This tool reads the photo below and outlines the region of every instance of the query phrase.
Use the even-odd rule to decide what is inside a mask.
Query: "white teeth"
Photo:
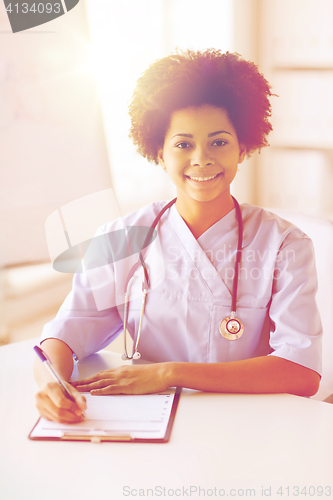
[[[212,179],[216,177],[217,177],[218,174],[214,175],[216,176],[204,177],[190,177],[189,175],[189,178],[193,180],[202,182],[203,181],[207,181]]]

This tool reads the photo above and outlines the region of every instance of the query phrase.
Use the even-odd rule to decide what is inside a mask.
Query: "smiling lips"
[[[217,177],[220,173],[218,173],[212,176],[201,177],[193,176],[186,175],[186,178],[187,177],[192,180],[201,182],[205,182],[213,179]]]

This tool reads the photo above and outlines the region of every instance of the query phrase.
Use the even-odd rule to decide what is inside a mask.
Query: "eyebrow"
[[[217,135],[224,133],[231,135],[233,135],[229,132],[224,130],[220,130],[220,131],[213,132],[209,134],[208,135],[209,138],[214,136]],[[189,138],[193,138],[193,136],[192,134],[180,133],[175,135],[171,138],[173,138],[177,136],[185,137]]]
[[[231,135],[232,135],[231,133],[227,131],[222,130],[220,131],[213,132],[209,134],[208,133],[208,137],[210,137],[224,133]]]

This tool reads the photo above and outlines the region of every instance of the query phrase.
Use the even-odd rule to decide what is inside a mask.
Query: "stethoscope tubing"
[[[234,277],[233,281],[232,302],[232,313],[236,313],[237,294],[238,286],[238,279],[241,261],[242,252],[243,230],[243,222],[240,207],[238,201],[232,196],[233,201],[235,206],[236,214],[238,225],[238,239],[236,256],[235,269]]]

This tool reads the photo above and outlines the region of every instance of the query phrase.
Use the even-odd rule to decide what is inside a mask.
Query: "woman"
[[[244,204],[240,209],[230,193],[230,185],[236,174],[238,165],[255,150],[267,145],[267,136],[270,131],[270,87],[255,65],[233,54],[210,50],[202,53],[188,52],[167,57],[154,63],[138,81],[130,107],[131,136],[143,156],[164,168],[177,189],[177,200],[161,213],[167,202],[156,202],[102,228],[106,236],[124,226],[151,226],[156,216],[160,217],[156,227],[158,238],[143,253],[151,281],[142,322],[142,334],[138,347],[142,357],[157,364],[127,366],[98,373],[94,377],[67,385],[76,402],[66,399],[58,385],[50,382],[38,360],[34,369],[41,389],[37,396],[37,406],[41,415],[46,418],[63,422],[75,422],[81,419],[86,402],[79,391],[89,391],[93,394],[135,394],[161,391],[171,386],[181,386],[205,391],[255,393],[290,393],[309,397],[317,391],[320,379],[320,357],[321,325],[315,301],[316,281],[312,243],[297,227],[258,207]],[[135,338],[139,329],[141,306],[141,280],[135,278],[130,286],[130,307],[124,315],[124,293],[132,264],[123,259],[75,277],[72,290],[55,319],[45,326],[42,337],[43,347],[64,379],[69,381],[73,367],[73,354],[81,359],[111,342],[123,329],[125,315],[129,333]],[[143,268],[139,265],[134,271],[145,280]]]

